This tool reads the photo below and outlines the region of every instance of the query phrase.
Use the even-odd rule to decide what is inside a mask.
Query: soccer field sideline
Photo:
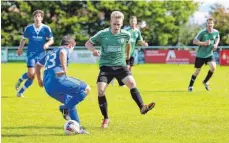
[[[128,142],[175,143],[179,142],[186,143],[228,143],[229,139],[228,135],[229,125],[228,118],[229,120],[229,89],[228,85],[229,81],[229,67],[218,66],[214,75],[210,82],[211,91],[207,92],[201,82],[206,75],[208,68],[207,66],[203,68],[194,86],[194,91],[191,93],[187,92],[188,83],[194,70],[193,65],[165,65],[153,64],[137,65],[132,69],[139,89],[145,102],[156,101],[156,107],[146,115],[141,115],[137,107],[131,97],[128,88],[118,87],[117,81],[114,86],[110,86],[107,90],[106,96],[109,104],[108,108],[111,120],[110,128],[104,130],[100,128],[102,117],[99,110],[96,91],[96,80],[98,73],[98,65],[93,65],[73,64],[69,66],[68,74],[83,80],[92,87],[92,91],[80,105],[79,103],[78,110],[82,123],[92,135],[64,136],[63,128],[64,120],[58,110],[59,103],[48,97],[44,90],[39,88],[36,80],[29,90],[25,92],[25,98],[16,98],[16,92],[14,88],[17,79],[26,69],[25,63],[7,63],[2,65],[2,92],[1,96],[2,100],[2,142],[29,142],[37,143],[54,142],[82,142],[105,143],[115,142],[124,143]]]

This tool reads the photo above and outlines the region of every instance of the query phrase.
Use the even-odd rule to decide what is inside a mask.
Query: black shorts
[[[211,57],[203,58],[196,57],[195,64],[195,68],[200,68],[204,65],[202,64],[207,64],[208,62],[215,61],[214,57],[213,56],[209,56]]]
[[[100,72],[97,79],[97,83],[100,82],[104,82],[108,84],[112,81],[113,78],[116,78],[117,79],[120,86],[124,85],[123,81],[122,83],[122,79],[123,79],[129,75],[132,75],[130,71],[129,71],[127,67],[121,66],[104,66],[100,67]]]
[[[126,59],[126,64],[132,66],[134,65],[134,57],[132,55],[128,61]]]

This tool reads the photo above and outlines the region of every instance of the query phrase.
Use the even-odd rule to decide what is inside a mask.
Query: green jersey
[[[198,46],[197,52],[196,53],[196,57],[202,58],[206,58],[212,56],[213,56],[213,47],[215,43],[216,39],[218,39],[220,37],[219,34],[218,30],[214,29],[213,28],[213,32],[210,33],[206,30],[208,29],[204,29],[200,31],[195,38],[196,39],[202,42],[209,40],[211,41],[210,45],[208,46]]]
[[[141,35],[141,32],[137,29],[132,29],[131,27],[127,29],[126,29],[129,33],[130,31],[131,38],[130,42],[131,40],[131,48],[130,55],[133,56],[134,56],[135,45],[136,45],[138,41],[142,41],[143,39]]]
[[[130,36],[129,32],[125,31],[126,30],[121,30],[120,33],[114,34],[112,33],[110,28],[106,28],[106,29],[100,31],[90,38],[90,42],[94,44],[98,44],[101,45],[101,53],[99,63],[100,67],[103,66],[126,66],[126,44],[130,42]]]

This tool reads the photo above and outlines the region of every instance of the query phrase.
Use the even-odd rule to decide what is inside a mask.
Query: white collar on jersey
[[[38,34],[42,28],[44,24],[41,24],[39,28],[36,28],[35,24],[33,24],[33,27],[36,33]]]

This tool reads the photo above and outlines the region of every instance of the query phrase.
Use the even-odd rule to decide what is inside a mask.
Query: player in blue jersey
[[[76,108],[77,104],[84,100],[84,99],[90,91],[90,87],[86,84],[78,79],[67,76],[67,68],[69,61],[69,57],[76,43],[74,39],[71,36],[67,35],[62,38],[61,45],[59,48],[56,48],[51,51],[48,52],[42,59],[37,62],[35,69],[36,74],[39,86],[42,87],[44,86],[45,90],[46,90],[47,94],[56,100],[64,104],[59,107],[59,109],[62,113],[64,118],[67,120],[71,119],[77,121],[79,124],[80,122]],[[41,70],[44,65],[44,70],[43,81],[41,75]],[[88,134],[88,132],[81,128],[80,133],[84,134],[82,133]]]
[[[44,16],[44,12],[40,10],[37,10],[33,12],[33,14],[34,24],[31,24],[26,27],[17,52],[18,56],[20,56],[23,52],[23,46],[24,48],[26,38],[28,38],[27,58],[27,63],[28,71],[21,76],[18,80],[15,87],[17,91],[17,97],[23,97],[23,93],[26,89],[30,87],[33,82],[35,75],[35,65],[37,61],[45,52],[44,51],[49,48],[48,47],[54,43],[53,36],[50,27],[42,23],[43,18]],[[21,84],[24,80],[26,80],[24,85],[19,91],[19,88]]]

